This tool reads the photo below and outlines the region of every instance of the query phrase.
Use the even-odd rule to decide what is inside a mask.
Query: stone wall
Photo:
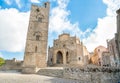
[[[16,60],[14,57],[12,60],[5,60],[5,64],[0,67],[0,70],[4,71],[7,70],[22,70],[22,67],[23,61]]]
[[[106,67],[86,67],[82,68],[76,67],[65,67],[64,69],[63,76],[64,74],[64,78],[71,79],[80,80],[81,83],[116,83],[120,82],[120,68],[112,68],[108,67],[110,68]]]

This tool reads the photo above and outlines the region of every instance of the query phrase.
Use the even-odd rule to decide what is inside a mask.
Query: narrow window
[[[98,52],[100,52],[100,49],[98,49]]]
[[[45,9],[47,7],[47,3],[45,3]]]
[[[58,46],[58,44],[54,44],[54,46]]]
[[[37,52],[37,45],[35,48],[35,52]]]
[[[65,43],[63,46],[64,47],[66,47]]]
[[[51,57],[51,63],[53,61]]]
[[[40,17],[38,17],[38,22],[42,22],[42,18]]]
[[[36,35],[36,40],[39,41],[40,39],[40,35]]]
[[[36,10],[38,13],[40,11],[38,7]]]

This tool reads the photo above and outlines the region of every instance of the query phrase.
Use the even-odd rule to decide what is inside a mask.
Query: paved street
[[[0,83],[81,83],[78,81],[72,80],[59,78],[53,77],[44,76],[32,74],[26,74],[14,73],[6,72],[8,73],[0,72]]]

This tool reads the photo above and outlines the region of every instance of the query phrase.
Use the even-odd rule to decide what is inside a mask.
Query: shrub
[[[5,60],[4,59],[0,57],[0,65],[1,67],[4,63],[5,65]]]

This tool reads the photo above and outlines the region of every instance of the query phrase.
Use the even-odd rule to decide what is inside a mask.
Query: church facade
[[[53,47],[49,47],[48,52],[48,65],[65,64],[63,65],[69,64],[73,64],[84,65],[88,64],[89,58],[90,58],[89,53],[87,50],[87,49],[79,39],[80,38],[78,38],[75,36],[70,36],[70,35],[66,33],[62,33],[64,34],[59,35],[59,38],[55,40],[54,39]]]

